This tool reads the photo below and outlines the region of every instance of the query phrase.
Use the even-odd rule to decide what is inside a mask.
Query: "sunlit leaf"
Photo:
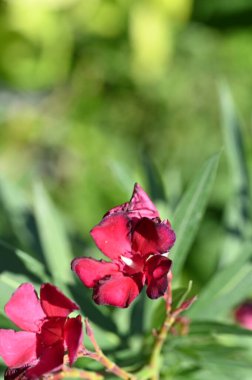
[[[244,140],[240,123],[233,102],[230,92],[227,86],[223,84],[220,87],[220,97],[223,120],[222,125],[224,134],[225,150],[228,160],[231,181],[230,182],[230,195],[227,201],[225,213],[225,223],[228,227],[224,242],[223,253],[220,261],[223,266],[235,259],[239,253],[240,247],[243,242],[243,240],[247,235],[251,235],[251,202],[249,178],[247,161],[244,144]]]
[[[70,246],[63,224],[58,214],[44,188],[41,184],[37,183],[34,187],[34,199],[35,215],[38,226],[42,247],[46,262],[53,278],[58,279],[63,282],[67,283],[72,281],[70,265],[72,258]]]
[[[252,253],[251,243],[247,243],[241,251],[238,259],[228,266],[216,273],[216,274],[199,295],[198,299],[187,313],[191,318],[198,319],[216,319],[228,311],[251,293],[252,285],[252,265],[246,261],[251,257]]]
[[[198,174],[193,179],[182,199],[176,209],[175,212],[173,224],[177,239],[171,253],[171,258],[173,261],[173,275],[177,277],[182,268],[191,245],[201,222],[210,194],[215,177],[218,165],[220,154],[216,154],[208,160]]]
[[[212,335],[223,334],[234,335],[251,336],[252,338],[252,331],[233,324],[228,324],[212,321],[201,321],[197,320],[192,322],[190,325],[190,335],[202,335],[202,336],[211,334]]]

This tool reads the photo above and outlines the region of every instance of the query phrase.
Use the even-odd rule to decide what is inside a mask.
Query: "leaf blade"
[[[216,316],[220,316],[229,310],[244,298],[249,295],[252,284],[252,264],[247,262],[250,258],[252,253],[251,250],[251,244],[249,241],[243,248],[241,256],[231,264],[218,272],[216,274],[205,287],[199,296],[198,300],[186,314],[191,318],[196,319],[216,319]]]
[[[35,216],[38,227],[40,237],[46,262],[53,278],[56,282],[58,280],[64,283],[71,283],[73,279],[70,268],[72,257],[71,251],[68,239],[61,220],[60,219],[58,214],[44,188],[41,183],[36,183],[34,187],[34,202]]]
[[[218,153],[208,160],[198,174],[194,178],[175,211],[173,226],[176,233],[177,239],[171,253],[171,258],[173,261],[173,275],[178,276],[186,259],[186,257],[197,231],[203,216],[214,180],[216,175],[220,154]]]

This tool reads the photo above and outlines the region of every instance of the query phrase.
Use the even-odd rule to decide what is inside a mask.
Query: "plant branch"
[[[99,346],[96,340],[92,329],[89,323],[88,319],[85,319],[86,332],[95,350],[95,352],[91,352],[85,349],[83,351],[83,355],[91,358],[99,362],[110,372],[114,374],[120,378],[124,380],[137,380],[136,376],[128,372],[121,368],[109,359],[103,352]]]
[[[166,292],[164,296],[166,303],[166,316],[163,324],[159,331],[156,335],[156,339],[150,360],[150,366],[152,375],[151,378],[153,380],[158,380],[161,364],[161,351],[163,347],[165,341],[174,324],[178,321],[182,326],[182,333],[186,334],[188,331],[189,320],[180,316],[180,313],[184,311],[190,307],[192,303],[196,300],[196,297],[193,297],[185,301],[176,309],[172,311],[172,274],[170,271],[168,274],[168,286]]]
[[[90,380],[103,380],[104,378],[103,376],[95,372],[87,371],[75,368],[71,368],[67,366],[64,366],[61,372],[57,374],[53,375],[49,375],[48,377],[44,377],[44,379],[51,380],[60,380],[62,379],[71,377],[72,378]]]

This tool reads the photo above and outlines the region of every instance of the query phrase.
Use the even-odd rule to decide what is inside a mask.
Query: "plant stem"
[[[166,304],[166,317],[162,326],[156,336],[156,340],[154,346],[150,360],[151,378],[153,380],[159,380],[159,375],[161,364],[161,351],[168,334],[175,322],[180,322],[182,326],[182,334],[187,334],[188,332],[189,320],[184,317],[180,317],[180,313],[188,309],[196,299],[197,297],[195,296],[182,302],[175,310],[172,310],[172,274],[170,271],[168,274],[168,286],[164,297]],[[189,291],[185,295],[186,297]]]
[[[88,319],[85,319],[86,331],[89,338],[95,350],[95,353],[88,351],[84,349],[83,352],[84,356],[87,356],[99,362],[110,372],[111,372],[120,378],[124,380],[137,380],[136,376],[128,372],[121,368],[109,359],[103,352],[99,346],[96,340],[92,329],[88,321]]]
[[[161,358],[160,356],[163,345],[167,337],[169,331],[176,320],[176,317],[169,313],[166,318],[156,338],[156,342],[153,349],[150,361],[150,366],[152,370],[152,380],[158,380],[159,378],[159,373],[161,362]]]
[[[176,317],[172,314],[171,310],[172,304],[172,272],[168,272],[168,286],[164,297],[166,304],[166,317],[164,322],[156,337],[155,344],[152,353],[150,361],[150,366],[152,374],[151,380],[159,380],[159,375],[161,363],[161,351],[169,331],[176,320]]]
[[[60,380],[69,377],[78,379],[93,380],[103,380],[104,378],[103,376],[95,372],[87,371],[75,368],[70,368],[66,366],[63,369],[59,374],[51,375],[48,377],[44,377],[44,379],[51,380]]]

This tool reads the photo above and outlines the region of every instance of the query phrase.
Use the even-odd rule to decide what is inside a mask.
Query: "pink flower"
[[[72,268],[86,287],[93,288],[93,298],[96,303],[103,305],[110,305],[120,307],[127,307],[138,295],[141,291],[144,285],[147,285],[147,294],[150,298],[154,299],[164,295],[168,285],[168,280],[167,275],[171,266],[171,261],[163,255],[174,245],[175,235],[168,221],[161,222],[159,215],[155,207],[147,195],[140,186],[136,183],[132,198],[129,202],[111,209],[104,217],[100,223],[91,230],[91,234],[97,246],[112,261],[97,260],[90,258],[76,258],[72,263]]]
[[[250,330],[252,330],[252,301],[245,301],[245,302],[240,305],[240,306],[236,308],[235,313],[234,312],[236,322],[241,325],[241,326]]]
[[[5,374],[5,380],[18,379],[38,379],[44,374],[61,369],[63,363],[65,350],[67,349],[70,365],[75,361],[78,349],[82,340],[82,325],[80,316],[73,318],[67,318],[72,311],[80,309],[77,305],[69,299],[54,286],[48,283],[41,286],[39,300],[33,285],[29,283],[24,283],[16,290],[5,307],[5,311],[10,320],[16,324],[22,331],[16,331],[9,329],[0,329],[0,355],[8,367]]]

